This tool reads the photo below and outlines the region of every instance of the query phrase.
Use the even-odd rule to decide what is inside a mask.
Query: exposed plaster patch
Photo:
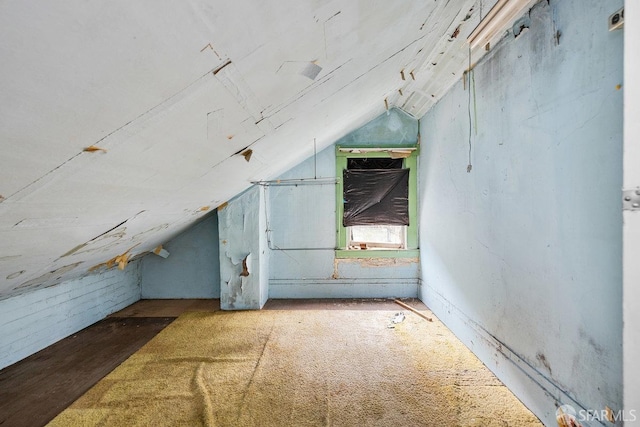
[[[241,277],[248,277],[250,274],[248,266],[248,264],[250,261],[251,254],[248,254],[242,261],[242,271],[240,274]]]
[[[418,263],[420,259],[416,258],[334,258],[333,265],[333,272],[330,278],[334,280],[340,279],[339,266],[342,264],[358,264],[362,267],[383,267],[406,266]]]
[[[209,210],[210,208],[210,206],[206,205],[208,206],[204,206],[199,209],[199,211],[200,211],[204,212]]]
[[[86,147],[82,150],[85,152],[91,152],[91,153],[100,151],[104,153],[108,152],[107,151],[106,149],[98,147],[94,145],[92,145],[87,147]]]
[[[253,153],[253,151],[252,149],[248,149],[241,153],[241,154],[245,159],[248,163],[249,162]]]
[[[127,251],[115,258],[115,263],[119,264],[118,265],[118,269],[120,270],[124,270],[129,261],[130,255]]]
[[[1,195],[0,196],[0,203],[4,201],[5,199],[5,197]]]
[[[131,258],[130,251],[140,244],[136,244],[122,254],[114,257],[103,263],[98,264],[90,268],[88,271],[92,272],[101,268],[102,267],[106,267],[108,270],[117,264],[120,270],[124,270]]]
[[[458,25],[454,31],[451,35],[450,38],[453,39],[457,38],[460,32],[460,26],[462,25]]]
[[[337,258],[334,258],[333,267],[333,274],[331,275],[331,279],[338,279],[340,278],[339,273],[338,266],[339,268],[339,261],[341,261]]]

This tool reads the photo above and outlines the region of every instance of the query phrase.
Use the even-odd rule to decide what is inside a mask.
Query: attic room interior
[[[0,2],[0,404],[0,425],[238,425],[633,426],[640,415],[640,290],[640,119],[640,6],[637,2],[582,0],[283,1],[93,2],[42,2]]]

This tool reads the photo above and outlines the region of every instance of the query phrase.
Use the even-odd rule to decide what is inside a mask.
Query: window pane
[[[349,227],[350,237],[350,243],[356,246],[366,243],[366,247],[373,248],[377,247],[382,248],[404,248],[406,226],[401,226],[372,225],[374,226],[355,226]]]

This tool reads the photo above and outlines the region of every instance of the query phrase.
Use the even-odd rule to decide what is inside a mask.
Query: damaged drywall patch
[[[368,268],[383,267],[408,266],[408,265],[417,264],[420,260],[417,258],[344,258],[340,259],[335,259],[341,264],[358,264],[359,266]]]
[[[341,265],[356,265],[360,267],[367,268],[401,267],[411,266],[419,263],[419,258],[374,258],[334,258],[333,265],[333,272],[330,278],[335,280],[341,278],[339,270]]]
[[[226,270],[228,279],[224,281],[226,285],[225,300],[229,308],[233,309],[236,308],[236,303],[238,299],[242,299],[249,275],[250,275],[248,264],[250,261],[250,253],[243,257],[237,258],[225,252],[225,261],[221,267],[221,271]]]

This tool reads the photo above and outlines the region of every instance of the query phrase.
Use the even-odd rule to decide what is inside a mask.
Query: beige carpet
[[[429,322],[399,307],[395,310],[312,310],[241,312],[185,313],[51,422],[52,426],[308,426],[541,426],[540,422],[438,320]],[[393,325],[390,321],[398,311],[407,314],[403,322]]]

